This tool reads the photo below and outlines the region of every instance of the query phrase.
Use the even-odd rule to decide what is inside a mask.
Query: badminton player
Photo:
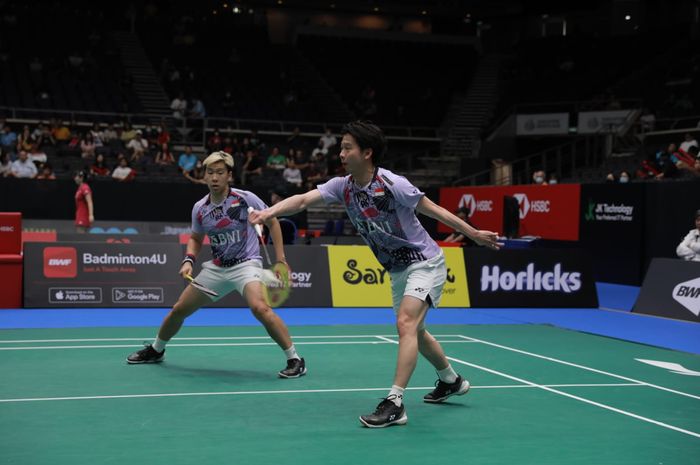
[[[84,171],[76,171],[73,178],[78,187],[74,195],[76,207],[75,221],[76,231],[79,233],[86,233],[94,221],[94,207],[91,189],[86,182],[86,175]]]
[[[297,354],[285,323],[273,311],[264,299],[262,284],[262,263],[259,241],[253,226],[248,222],[248,206],[260,209],[267,207],[254,193],[229,187],[234,163],[230,154],[220,151],[211,154],[204,161],[205,174],[204,179],[209,188],[210,193],[195,204],[192,211],[192,234],[187,245],[187,251],[180,270],[182,276],[191,275],[194,262],[201,249],[204,235],[208,235],[211,245],[213,260],[203,263],[201,272],[196,277],[197,282],[219,294],[219,298],[212,298],[191,285],[187,286],[170,312],[165,318],[153,343],[128,356],[127,363],[134,364],[162,362],[167,344],[180,329],[185,319],[202,307],[236,290],[245,298],[254,316],[262,323],[268,333],[284,352],[288,365],[277,374],[283,378],[296,378],[306,374],[305,360]],[[279,221],[273,218],[266,223],[270,229],[277,260],[286,264]]]
[[[391,277],[392,295],[399,340],[398,360],[393,384],[387,396],[371,414],[359,416],[363,425],[374,428],[407,423],[407,416],[403,401],[403,393],[415,368],[419,351],[435,368],[438,376],[435,389],[424,396],[424,402],[439,403],[452,396],[465,394],[470,387],[469,382],[454,371],[446,357],[441,346],[426,329],[424,323],[428,308],[438,306],[447,274],[444,255],[436,243],[429,236],[416,217],[415,211],[438,220],[481,245],[495,249],[499,248],[496,233],[473,228],[453,214],[432,202],[406,179],[378,166],[386,147],[385,138],[380,128],[367,121],[357,121],[345,125],[342,130],[340,159],[349,175],[332,179],[309,192],[288,198],[268,209],[251,213],[249,221],[257,224],[267,222],[274,217],[294,214],[311,206],[326,203],[338,203],[344,205],[350,219],[378,260],[388,271]]]

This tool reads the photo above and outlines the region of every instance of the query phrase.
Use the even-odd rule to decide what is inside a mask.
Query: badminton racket
[[[188,274],[189,275],[185,275],[185,279],[190,282],[191,285],[195,288],[207,295],[211,297],[218,297],[219,295],[216,291],[212,290],[196,281],[192,276]]]
[[[267,266],[262,273],[263,291],[266,302],[272,307],[277,307],[283,304],[289,297],[291,290],[291,272],[287,264],[282,262],[277,262],[273,264],[263,238],[263,226],[255,223],[254,227],[266,260]],[[254,208],[249,206],[248,213],[252,212]]]

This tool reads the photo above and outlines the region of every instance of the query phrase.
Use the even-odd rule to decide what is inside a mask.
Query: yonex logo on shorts
[[[71,247],[46,247],[43,252],[44,264],[43,270],[45,278],[75,278],[77,275],[77,252],[75,248]]]

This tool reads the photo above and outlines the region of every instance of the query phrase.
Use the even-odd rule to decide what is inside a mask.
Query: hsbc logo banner
[[[512,249],[495,252],[484,249],[469,248],[464,250],[467,270],[471,307],[597,307],[598,303],[595,282],[587,254],[581,250],[573,249],[564,251],[552,249]]]
[[[700,263],[685,261],[677,259],[657,258],[652,260],[643,283],[639,296],[633,310],[635,312],[656,315],[664,317],[700,322]]]
[[[480,229],[486,229],[503,233],[503,197],[516,197],[519,207],[520,228],[519,236],[536,236],[546,239],[575,241],[579,239],[580,184],[559,184],[550,186],[497,186],[440,188],[440,205],[453,212],[459,208],[466,207],[470,210],[469,220]],[[449,228],[439,223],[438,231],[446,233],[451,232]]]
[[[130,305],[165,307],[173,305],[184,287],[184,283],[178,275],[182,254],[181,246],[175,242],[165,243],[122,243],[66,242],[58,246],[54,243],[27,242],[24,251],[24,307],[116,307]]]

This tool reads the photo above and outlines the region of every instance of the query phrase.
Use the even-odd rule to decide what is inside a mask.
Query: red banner
[[[453,212],[461,207],[468,207],[471,212],[469,219],[472,224],[479,228],[503,233],[503,196],[515,197],[518,201],[520,212],[520,225],[519,236],[537,236],[546,239],[575,241],[579,239],[580,184],[560,184],[548,186],[523,185],[519,186],[497,186],[440,188],[440,205]],[[452,232],[449,228],[440,223],[437,229],[441,232]]]

